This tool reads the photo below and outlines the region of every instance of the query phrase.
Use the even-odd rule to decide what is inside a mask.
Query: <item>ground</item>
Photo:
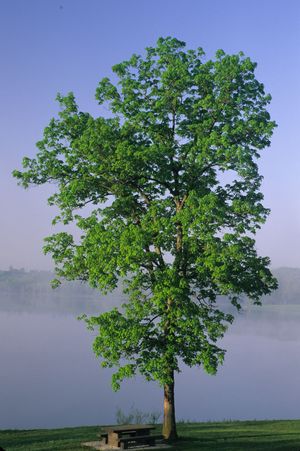
[[[300,451],[300,420],[292,420],[288,421],[252,421],[209,423],[178,423],[178,430],[180,438],[173,446],[173,451],[281,451]],[[91,427],[70,428],[47,430],[0,430],[0,445],[7,451],[41,451],[45,450],[58,451],[68,450],[73,451],[86,451],[90,448],[83,447],[81,443],[97,440],[100,428],[98,425]],[[161,433],[161,426],[157,425],[157,433]]]

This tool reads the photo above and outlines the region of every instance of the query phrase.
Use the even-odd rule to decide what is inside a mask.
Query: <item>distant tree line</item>
[[[67,282],[55,289],[51,289],[51,281],[54,277],[54,273],[50,271],[40,271],[34,270],[26,271],[22,268],[18,269],[10,267],[10,270],[0,271],[0,311],[29,311],[33,312],[48,311],[53,311],[63,313],[70,313],[95,312],[103,311],[103,298],[97,290],[93,290],[86,284],[77,281],[71,282]],[[275,305],[290,304],[300,304],[300,268],[280,268],[273,271],[274,276],[277,278],[279,285],[278,289],[271,294],[264,297],[263,304],[271,304]],[[115,293],[108,294],[104,299],[104,304],[107,308],[121,304],[124,299],[124,295],[120,290]],[[244,299],[244,305],[248,300]]]
[[[108,297],[101,296],[99,292],[91,288],[86,284],[78,281],[68,282],[54,289],[50,285],[55,275],[50,271],[44,271],[17,269],[10,267],[10,269],[5,271],[0,271],[0,311],[41,312],[72,313],[80,314],[88,310],[92,313],[102,311],[115,305],[120,303],[123,295],[117,291]]]

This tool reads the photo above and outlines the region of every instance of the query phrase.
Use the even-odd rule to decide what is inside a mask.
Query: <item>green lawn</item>
[[[300,420],[292,421],[261,421],[206,423],[187,423],[178,425],[178,431],[181,437],[173,447],[173,451],[245,451],[249,450],[256,451],[264,450],[273,451],[300,451]],[[50,450],[57,451],[70,450],[75,451],[92,449],[80,446],[82,442],[97,440],[97,435],[100,427],[80,427],[78,428],[70,428],[50,430],[0,430],[0,445],[7,451],[21,450],[31,451]],[[157,430],[160,431],[160,425]]]

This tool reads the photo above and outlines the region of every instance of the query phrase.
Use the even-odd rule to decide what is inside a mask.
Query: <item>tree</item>
[[[108,104],[111,114],[107,117],[94,117],[79,110],[73,94],[57,97],[61,110],[45,129],[43,139],[37,143],[38,152],[35,159],[23,158],[23,172],[14,171],[14,175],[25,188],[32,184],[56,183],[58,191],[49,198],[49,204],[58,206],[60,214],[53,221],[65,224],[75,222],[81,231],[80,240],[65,231],[46,238],[45,252],[52,253],[58,278],[82,280],[104,292],[114,290],[122,279],[129,300],[120,308],[86,319],[89,327],[99,329],[93,349],[104,367],[118,367],[112,379],[113,388],[118,389],[121,381],[139,372],[148,380],[158,381],[164,388],[164,436],[169,439],[176,438],[174,391],[174,374],[179,371],[181,362],[189,366],[201,366],[209,373],[215,373],[226,352],[216,344],[233,318],[218,301],[218,295],[226,296],[239,309],[242,294],[259,303],[260,296],[276,288],[276,281],[268,268],[269,258],[256,255],[254,235],[267,218],[268,210],[262,206],[261,179],[256,162],[262,149],[269,146],[274,125],[266,109],[271,99],[254,75],[256,64],[242,54],[227,55],[221,50],[217,51],[215,60],[205,60],[202,48],[185,51],[185,43],[170,37],[158,39],[156,48],[147,48],[145,57],[133,55],[130,60],[112,67],[119,80],[115,85],[107,77],[101,80],[95,93],[99,104]]]

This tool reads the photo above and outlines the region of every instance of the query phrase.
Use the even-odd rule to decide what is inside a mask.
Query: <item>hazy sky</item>
[[[261,171],[264,176],[263,190],[265,195],[265,204],[273,210],[268,222],[258,236],[257,241],[260,252],[271,257],[273,266],[300,266],[300,136],[299,132],[300,106],[300,0],[184,0],[29,0],[0,0],[0,48],[1,60],[0,107],[1,115],[0,138],[0,186],[1,202],[0,269],[7,269],[9,265],[28,268],[47,269],[53,267],[50,258],[42,255],[42,238],[52,233],[51,220],[53,212],[45,201],[50,188],[34,188],[24,192],[11,177],[11,170],[19,168],[23,155],[35,156],[35,144],[49,120],[58,111],[54,99],[57,92],[74,91],[81,109],[97,114],[98,108],[94,98],[97,83],[102,77],[111,75],[111,66],[127,58],[133,53],[141,53],[146,46],[154,45],[158,37],[171,35],[185,41],[190,48],[202,46],[210,58],[219,47],[230,53],[242,51],[258,63],[257,76],[265,85],[266,91],[272,94],[271,114],[278,124],[270,149],[266,150],[261,162]]]

